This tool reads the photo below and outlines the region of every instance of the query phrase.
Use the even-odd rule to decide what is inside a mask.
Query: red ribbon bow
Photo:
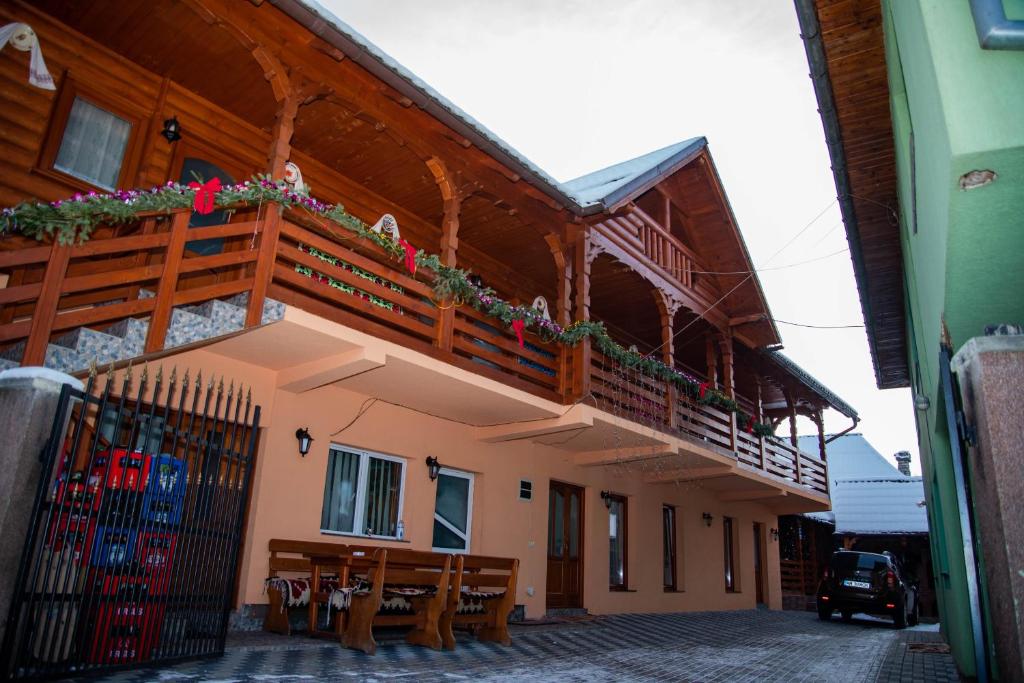
[[[753,434],[754,430],[754,420],[755,419],[751,418],[747,421],[747,425],[746,429],[747,433],[752,434]]]
[[[710,385],[706,382],[702,382],[699,386],[699,398],[703,399],[705,396]]]
[[[520,347],[524,348],[524,337],[525,323],[522,319],[512,320],[511,326],[516,335]]]
[[[416,271],[416,264],[415,260],[416,250],[406,239],[399,239],[400,246],[404,249],[405,255],[405,264],[408,270],[414,275]]]
[[[201,184],[197,182],[189,182],[188,187],[196,191],[194,201],[194,210],[198,213],[203,215],[210,214],[214,210],[215,198],[216,193],[221,190],[221,182],[219,178],[215,177]]]

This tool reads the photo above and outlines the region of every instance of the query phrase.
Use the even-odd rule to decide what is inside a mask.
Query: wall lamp
[[[769,531],[770,536],[773,541],[778,542],[779,538],[779,530],[776,528],[771,528]]]
[[[182,138],[180,132],[181,128],[176,116],[172,116],[171,118],[164,121],[163,128],[160,134],[167,139],[170,144]]]
[[[706,527],[712,527],[713,517],[710,513],[704,512],[702,515],[702,519]]]
[[[307,428],[303,427],[296,430],[295,435],[298,441],[300,454],[304,457],[309,451],[313,440]]]
[[[428,476],[431,481],[435,481],[438,477],[442,466],[438,461],[436,457],[428,456],[425,461],[428,468]]]
[[[613,501],[613,495],[609,491],[605,490],[601,491],[600,495],[607,509],[610,511],[611,506]]]

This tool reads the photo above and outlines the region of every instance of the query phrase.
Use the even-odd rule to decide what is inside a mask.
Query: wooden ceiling
[[[863,308],[879,388],[908,387],[909,373],[906,346],[902,256],[901,252],[895,156],[886,67],[881,3],[877,0],[816,0],[815,4],[839,129],[853,216],[844,215],[852,252],[859,253],[863,267],[857,271]],[[842,168],[843,164],[833,154],[833,166]]]
[[[34,5],[118,54],[152,72],[170,79],[229,111],[244,112],[243,118],[259,128],[270,130],[277,106],[263,70],[250,53],[226,28],[204,21],[190,4],[183,2],[155,2],[151,0],[95,0],[72,2],[65,0],[34,0]]]
[[[626,265],[606,254],[601,254],[593,262],[591,268],[591,318],[605,322],[613,339],[626,347],[636,344],[640,352],[647,353],[661,345],[661,333],[660,316],[654,296],[655,287]]]

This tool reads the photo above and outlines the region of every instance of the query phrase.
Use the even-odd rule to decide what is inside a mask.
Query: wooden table
[[[330,592],[320,592],[321,578],[325,573],[337,573],[339,587],[344,587],[348,585],[353,569],[362,564],[361,560],[370,559],[363,553],[346,552],[335,554],[311,553],[303,553],[309,560],[311,565],[310,598],[308,609],[309,629],[310,636],[317,637],[340,637],[344,630],[345,613],[340,613],[336,616],[334,632],[322,631],[317,628],[320,598],[330,600]]]

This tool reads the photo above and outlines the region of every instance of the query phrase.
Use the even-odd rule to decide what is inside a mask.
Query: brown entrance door
[[[755,522],[753,526],[754,550],[754,563],[756,594],[756,604],[761,605],[766,605],[766,583],[765,568],[766,560],[764,550],[765,544],[764,529],[763,524]]]
[[[582,530],[584,490],[579,487],[551,480],[549,497],[548,550],[547,577],[547,608],[582,608],[582,583],[583,565]]]

